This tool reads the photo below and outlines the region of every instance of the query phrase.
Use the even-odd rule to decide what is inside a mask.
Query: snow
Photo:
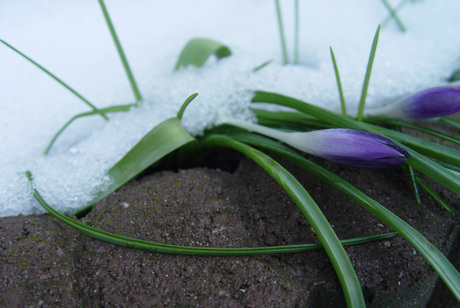
[[[249,90],[259,89],[282,93],[334,110],[339,109],[339,99],[328,47],[333,47],[339,67],[347,105],[357,107],[373,37],[378,26],[389,14],[380,1],[356,0],[300,1],[300,65],[283,66],[274,1],[262,0],[208,0],[134,1],[106,0],[107,7],[144,99],[140,107],[125,113],[111,114],[108,122],[96,116],[77,120],[61,135],[47,157],[41,154],[53,136],[73,115],[90,110],[80,100],[23,58],[0,43],[0,216],[23,215],[45,212],[33,199],[23,172],[29,169],[34,175],[37,186],[45,199],[59,211],[69,212],[85,206],[107,181],[103,176],[144,134],[161,121],[175,115],[183,101],[192,93],[200,93],[186,111],[183,118],[184,127],[193,135],[201,134],[204,128],[218,124],[224,116],[231,115],[243,120],[253,120],[248,107],[251,96]],[[117,54],[97,1],[20,0],[0,1],[0,38],[17,48],[65,81],[99,108],[135,102],[134,97]],[[460,47],[460,2],[456,0],[409,1],[398,14],[408,31],[403,34],[392,20],[381,30],[367,101],[368,106],[379,106],[392,99],[430,86],[442,84],[459,65]],[[213,38],[229,46],[234,54],[222,60],[210,59],[203,68],[190,67],[175,73],[173,69],[182,48],[188,40],[195,37]],[[290,58],[293,52],[294,22],[293,1],[281,1],[285,32]],[[251,70],[271,58],[275,61],[255,74]],[[389,1],[394,8],[400,1]]]

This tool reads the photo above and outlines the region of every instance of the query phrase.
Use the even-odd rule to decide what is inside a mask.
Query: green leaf
[[[230,56],[232,51],[225,45],[221,43],[211,39],[203,38],[195,38],[188,41],[181,53],[174,69],[175,70],[192,65],[198,67],[203,66],[209,57],[214,54],[218,59]]]
[[[380,25],[379,25],[376,31],[374,38],[368,63],[365,76],[364,82],[363,84],[359,107],[358,109],[357,120],[360,121],[363,119],[363,115],[368,88],[370,80],[371,73],[377,47],[380,29]]]
[[[346,117],[347,116],[346,105],[343,92],[342,86],[340,78],[339,72],[334,53],[332,47],[330,47],[330,51],[331,57],[333,64],[335,75],[339,93],[341,104],[342,111],[342,115]]]
[[[283,23],[280,5],[279,0],[275,0],[275,2],[277,17],[279,32],[281,45],[282,49],[283,59],[283,63],[286,65],[289,61],[287,53],[287,49],[284,31]]]
[[[418,232],[408,224],[379,203],[368,196],[352,185],[335,174],[310,161],[277,142],[262,136],[257,136],[253,134],[244,133],[240,133],[231,137],[261,148],[272,151],[283,156],[304,169],[312,175],[334,188],[352,200],[386,224],[401,235],[417,249],[424,258],[428,261],[455,296],[460,302],[460,274],[444,255],[425,238]]]
[[[72,219],[60,213],[50,206],[42,197],[34,185],[32,174],[27,170],[25,174],[32,188],[33,196],[42,207],[52,215],[66,225],[86,235],[97,239],[103,241],[130,248],[162,253],[189,255],[222,256],[235,256],[250,255],[273,254],[295,253],[321,249],[324,247],[319,243],[293,245],[247,248],[220,248],[200,247],[184,246],[156,243],[118,235],[95,228],[89,226]],[[344,246],[357,245],[379,240],[387,239],[393,237],[396,233],[392,232],[379,235],[369,236],[350,239],[341,241]]]
[[[105,174],[111,178],[111,183],[107,190],[101,192],[93,199],[92,204],[111,193],[137,175],[146,168],[158,161],[166,155],[190,142],[196,140],[186,132],[177,118],[170,118],[160,123],[151,130],[121,159]]]
[[[327,253],[335,269],[342,286],[345,295],[346,301],[349,307],[364,307],[364,300],[359,281],[348,257],[343,247],[329,223],[317,205],[305,189],[295,178],[295,177],[274,160],[265,154],[245,144],[228,137],[220,135],[209,135],[203,140],[202,144],[206,146],[222,146],[232,148],[242,153],[251,159],[259,165],[281,186],[297,205],[311,225]]]

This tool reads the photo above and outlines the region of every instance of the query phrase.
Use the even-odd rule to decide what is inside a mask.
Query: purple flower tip
[[[384,168],[394,166],[405,162],[410,155],[406,150],[400,147],[390,140],[386,138],[370,132],[347,129],[328,129],[315,131],[314,142],[310,143],[314,148],[314,154],[328,159],[346,166],[360,168]]]
[[[452,114],[460,111],[460,87],[448,86],[441,86],[443,87],[438,87],[426,89],[411,95],[405,98],[401,101],[403,110],[401,111],[406,117],[418,119],[433,118]]]

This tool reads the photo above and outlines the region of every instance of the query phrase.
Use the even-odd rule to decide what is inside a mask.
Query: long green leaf
[[[6,42],[0,39],[0,42],[18,54],[37,67],[45,73],[64,87],[76,96],[95,111],[96,111],[100,110],[97,108],[90,102],[80,94],[55,75],[33,60],[26,55],[15,48]],[[107,116],[103,113],[99,114],[106,120],[108,120]]]
[[[288,64],[289,60],[288,58],[286,42],[284,32],[284,28],[283,26],[282,15],[279,0],[275,0],[275,2],[277,17],[279,31],[280,39],[282,50],[283,58],[283,62],[285,65]]]
[[[345,295],[346,301],[349,307],[364,307],[364,300],[359,281],[348,257],[346,253],[332,228],[315,202],[301,184],[285,169],[278,163],[265,154],[245,144],[224,136],[218,135],[210,135],[205,138],[202,143],[204,145],[229,147],[241,152],[262,167],[287,193],[297,205],[307,219],[314,230],[327,253],[335,269],[342,286]]]
[[[209,57],[214,54],[218,59],[230,56],[232,54],[230,49],[225,45],[221,43],[211,39],[203,38],[195,38],[188,41],[181,53],[174,69],[175,70],[192,65],[198,67],[203,66]]]
[[[380,29],[380,25],[379,25],[376,31],[373,42],[370,55],[368,62],[367,68],[363,85],[362,90],[359,107],[358,109],[357,120],[360,121],[363,119],[363,113],[365,105],[365,102],[367,95],[368,88],[370,80],[371,73],[377,47]]]
[[[173,151],[195,140],[195,139],[186,132],[177,118],[171,118],[162,122],[156,126],[143,137],[130,151],[111,168],[106,174],[111,179],[111,183],[107,190],[99,193],[92,202],[93,203],[101,199],[117,189],[151,165]]]
[[[308,160],[278,143],[268,138],[251,134],[240,134],[238,135],[232,135],[232,137],[248,143],[277,153],[285,157],[298,165],[317,178],[326,183],[351,199],[367,211],[371,213],[398,233],[414,246],[431,265],[452,292],[456,298],[460,301],[460,274],[444,255],[436,248],[431,243],[412,227],[379,203],[368,196],[352,185],[335,174]]]
[[[247,248],[220,248],[198,247],[173,245],[157,243],[118,235],[95,228],[89,226],[72,219],[60,213],[50,206],[42,197],[34,185],[32,174],[27,170],[25,174],[32,188],[33,196],[40,205],[53,216],[68,226],[88,236],[107,242],[126,247],[162,253],[190,255],[221,256],[261,255],[262,254],[274,254],[295,253],[321,249],[324,247],[319,243],[279,246]],[[342,245],[347,246],[356,245],[390,238],[397,234],[394,232],[378,235],[355,238],[341,241]]]

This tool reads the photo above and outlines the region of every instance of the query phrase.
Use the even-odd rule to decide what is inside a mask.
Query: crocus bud
[[[460,87],[448,86],[442,86],[423,90],[398,100],[393,103],[383,107],[372,110],[366,110],[365,114],[369,116],[384,116],[394,118],[425,119],[449,115],[460,111]]]
[[[330,129],[318,130],[307,132],[286,132],[273,129],[255,124],[237,120],[228,120],[226,123],[265,135],[279,140],[301,151],[328,159],[346,166],[361,168],[384,168],[394,166],[405,162],[410,155],[407,151],[400,147],[390,140],[386,138],[370,132],[347,129]]]

